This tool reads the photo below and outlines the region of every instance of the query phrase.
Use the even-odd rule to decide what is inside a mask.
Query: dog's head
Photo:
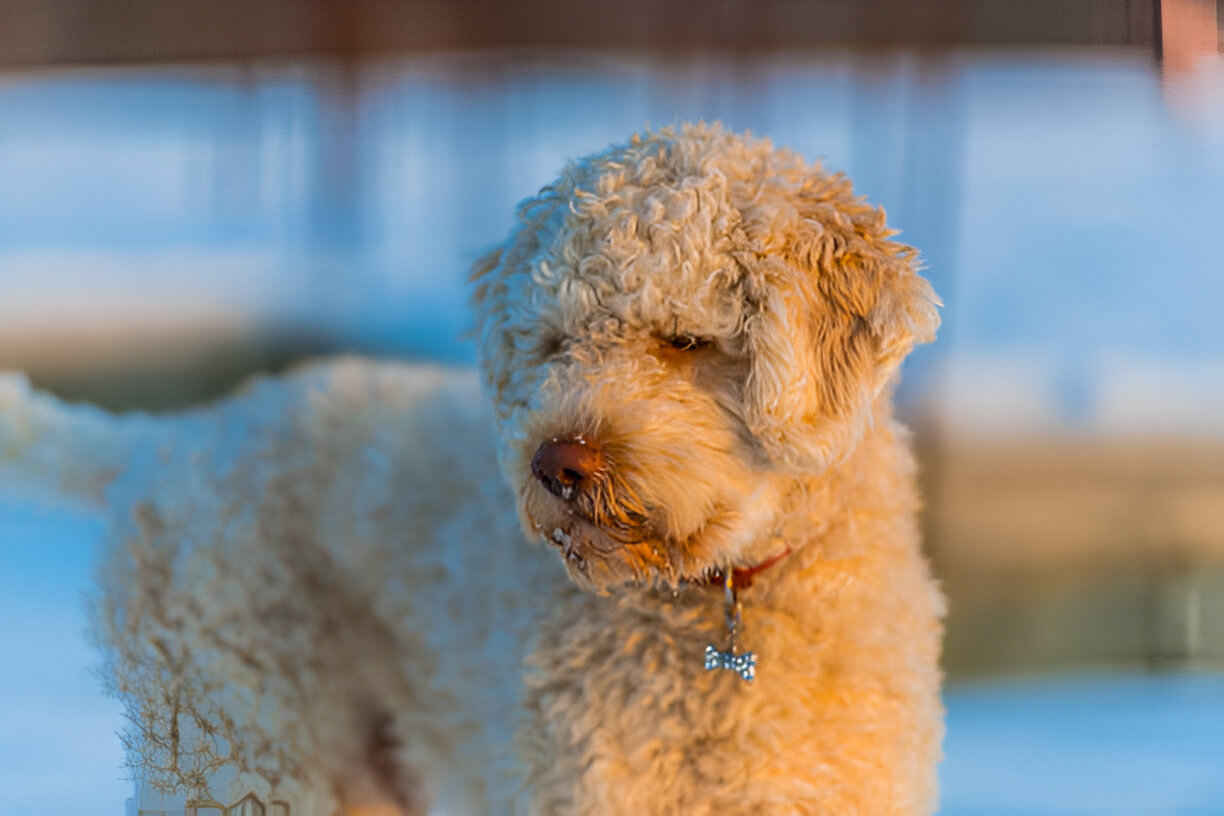
[[[798,155],[712,126],[696,125],[640,137],[570,165],[559,180],[519,206],[519,224],[506,243],[479,261],[473,274],[483,376],[496,406],[502,468],[518,497],[524,530],[560,549],[575,580],[600,589],[627,582],[691,579],[754,556],[748,549],[771,528],[778,505],[797,476],[816,474],[850,452],[871,417],[872,403],[914,343],[930,340],[938,322],[934,292],[915,270],[915,251],[890,239],[883,212],[854,197],[849,181],[806,164]]]

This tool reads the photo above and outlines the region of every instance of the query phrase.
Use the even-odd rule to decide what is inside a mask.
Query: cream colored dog
[[[890,383],[903,356],[934,333],[936,300],[908,248],[892,241],[882,213],[855,197],[846,178],[827,175],[791,153],[710,126],[652,133],[571,165],[557,182],[520,206],[518,227],[474,272],[481,369],[491,413],[468,374],[348,361],[305,371],[283,382],[263,382],[209,412],[171,420],[115,420],[56,405],[11,385],[5,404],[16,461],[36,461],[78,492],[104,492],[110,507],[138,507],[133,521],[119,523],[98,615],[116,686],[134,714],[134,761],[163,784],[213,791],[227,767],[228,791],[303,801],[297,812],[526,812],[544,814],[918,814],[934,810],[941,726],[938,662],[942,600],[919,550],[913,458],[890,410]],[[147,477],[130,475],[139,450],[149,451]],[[726,626],[739,610],[734,656]]]

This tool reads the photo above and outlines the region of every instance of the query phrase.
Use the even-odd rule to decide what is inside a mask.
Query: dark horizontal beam
[[[345,57],[397,52],[501,48],[560,48],[669,51],[766,51],[828,47],[909,47],[1082,45],[1156,47],[1159,29],[1158,0],[771,0],[523,0],[513,3],[490,0],[81,0],[0,0],[0,66],[23,66],[229,60],[310,55]]]

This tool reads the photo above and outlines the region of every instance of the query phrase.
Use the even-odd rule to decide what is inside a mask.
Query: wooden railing
[[[132,0],[121,2],[83,2],[79,0],[0,0],[0,66],[247,59],[274,56],[355,56],[388,52],[504,48],[760,51],[822,47],[1075,46],[1136,46],[1159,51],[1162,31],[1171,19],[1217,17],[1221,0],[862,0],[734,0],[730,2],[633,0],[520,0],[514,3],[480,0]]]

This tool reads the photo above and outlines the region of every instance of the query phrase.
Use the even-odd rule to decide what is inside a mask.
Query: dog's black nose
[[[581,490],[585,489],[602,466],[603,458],[598,446],[580,438],[564,440],[554,438],[543,443],[534,454],[531,464],[532,473],[551,493],[567,501],[573,500]]]

